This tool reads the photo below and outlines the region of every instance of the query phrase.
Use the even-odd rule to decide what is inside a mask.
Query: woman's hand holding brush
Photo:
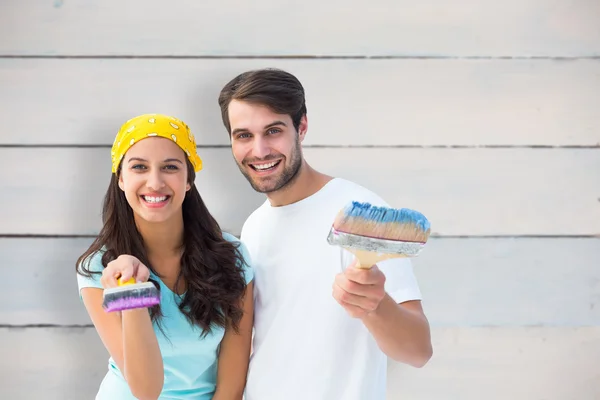
[[[104,288],[113,288],[118,286],[118,278],[123,282],[126,282],[133,278],[139,283],[148,281],[150,274],[149,269],[135,257],[130,255],[121,255],[116,259],[108,263],[107,267],[104,269],[101,281]]]
[[[160,303],[160,295],[153,283],[149,281],[151,271],[138,259],[130,255],[122,255],[110,262],[104,270],[101,281],[104,288],[103,299],[103,307],[107,313],[119,312],[120,337],[115,340],[121,346],[112,351],[117,354],[116,361],[133,393],[143,393],[148,391],[149,382],[161,389],[164,383],[164,369],[161,355],[148,308]]]
[[[160,293],[154,284],[148,281],[150,276],[150,272],[148,268],[135,257],[128,255],[122,255],[110,262],[104,270],[102,275],[101,282],[104,288],[103,299],[103,308],[108,312],[120,311],[151,307],[160,303]]]

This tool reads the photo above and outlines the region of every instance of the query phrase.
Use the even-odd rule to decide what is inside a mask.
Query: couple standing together
[[[277,69],[262,69],[242,73],[224,86],[218,99],[235,162],[254,190],[265,194],[268,199],[245,220],[240,239],[222,231],[202,200],[195,183],[195,174],[202,169],[202,160],[197,153],[194,136],[185,123],[173,117],[156,114],[141,115],[124,123],[112,147],[112,175],[103,205],[103,227],[94,243],[77,261],[79,293],[102,342],[110,354],[107,373],[101,383],[96,399],[119,400],[131,399],[296,400],[385,400],[387,357],[417,367],[425,365],[432,353],[429,325],[421,306],[421,295],[409,259],[390,259],[369,270],[354,268],[352,254],[327,243],[326,237],[338,211],[353,200],[388,206],[378,195],[346,179],[328,176],[312,168],[304,159],[301,144],[308,130],[304,88],[294,75]],[[159,306],[109,313],[102,309],[103,289],[116,286],[119,274],[124,281],[133,276],[138,282],[152,281],[160,291]]]

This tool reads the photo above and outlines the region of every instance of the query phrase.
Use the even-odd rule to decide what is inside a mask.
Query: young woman
[[[77,262],[77,277],[81,298],[104,345],[110,354],[108,371],[101,384],[96,399],[118,400],[141,399],[210,399],[217,400],[242,399],[250,353],[253,315],[252,273],[245,246],[233,236],[222,231],[207,209],[195,185],[195,173],[201,170],[202,162],[197,154],[194,138],[186,124],[176,118],[151,113],[131,119],[121,127],[112,147],[112,175],[103,205],[103,226],[97,238]],[[139,282],[151,281],[159,290],[161,300],[158,306],[108,313],[102,307],[103,289],[117,286],[117,277],[125,281],[132,277]]]

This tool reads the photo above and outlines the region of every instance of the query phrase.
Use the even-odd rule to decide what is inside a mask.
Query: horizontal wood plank
[[[133,116],[150,111],[176,115],[189,124],[201,145],[229,145],[229,139],[221,121],[217,99],[221,86],[244,70],[270,66],[286,69],[298,76],[306,88],[309,123],[306,145],[361,146],[600,146],[600,116],[595,105],[600,104],[600,61],[581,60],[570,62],[519,60],[169,60],[38,60],[0,59],[0,119],[10,122],[10,129],[0,132],[0,145],[63,144],[111,144],[120,125]]]
[[[507,400],[595,400],[600,398],[600,369],[597,364],[600,357],[600,326],[587,328],[515,328],[509,327],[487,328],[439,328],[432,331],[434,355],[430,363],[422,369],[416,369],[391,362],[388,371],[388,399],[441,400]]]
[[[432,238],[423,254],[414,260],[414,268],[424,297],[423,304],[431,324],[436,327],[477,326],[600,326],[600,239],[446,239]],[[74,262],[90,243],[92,239],[0,239],[0,254],[2,254],[0,290],[10,302],[0,303],[0,325],[26,325],[45,324],[76,325],[89,324],[90,320],[78,296]]]
[[[108,369],[108,353],[103,346],[94,328],[0,328],[0,359],[0,399],[22,400],[37,399],[68,400],[94,399],[100,383]]]
[[[424,369],[416,369],[390,362],[388,368],[387,400],[478,400],[484,398],[488,400],[538,400],[597,400],[600,396],[600,373],[597,364],[600,354],[600,327],[583,328],[433,328],[434,357]],[[93,328],[63,329],[39,329],[0,329],[0,351],[4,356],[0,358],[0,398],[20,400],[39,398],[69,400],[92,399],[107,369],[107,354]]]
[[[306,158],[315,168],[329,174],[352,180],[378,193],[394,207],[405,207],[420,210],[431,220],[433,234],[445,235],[600,235],[600,149],[398,149],[382,148],[360,149],[335,149],[305,148]],[[99,231],[101,202],[110,178],[110,149],[52,148],[0,148],[0,174],[5,190],[0,199],[0,234],[95,234]],[[229,148],[210,148],[199,152],[206,164],[198,176],[196,183],[209,208],[226,230],[239,233],[244,220],[264,199],[263,195],[255,193],[235,165]]]
[[[524,4],[519,0],[508,0],[500,3],[489,0],[465,0],[450,3],[431,0],[416,2],[405,0],[380,0],[374,5],[364,2],[349,3],[339,0],[324,2],[313,0],[298,3],[267,0],[256,3],[222,0],[218,4],[180,0],[172,0],[167,4],[157,0],[129,0],[125,6],[119,0],[107,0],[97,3],[81,0],[39,2],[34,0],[5,0],[0,5],[0,15],[5,16],[0,27],[0,54],[17,55],[122,55],[221,56],[225,55],[250,56],[497,56],[587,56],[600,54],[600,33],[597,2],[587,0],[531,0]],[[108,21],[106,25],[99,25],[99,21]]]
[[[600,326],[600,239],[575,239],[553,238],[541,239],[519,238],[485,239],[480,238],[460,239],[445,238],[431,241],[421,255],[414,260],[414,269],[424,298],[423,304],[432,325],[440,327],[471,326],[503,327],[516,326]]]

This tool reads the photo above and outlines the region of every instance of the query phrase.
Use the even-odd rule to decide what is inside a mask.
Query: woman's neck
[[[136,219],[136,226],[142,237],[148,258],[153,264],[154,268],[159,275],[176,276],[179,274],[179,270],[173,272],[172,262],[175,258],[177,260],[181,257],[183,250],[183,241],[184,231],[183,218],[181,216],[159,223],[154,223]],[[162,263],[166,263],[165,267],[161,267]]]

